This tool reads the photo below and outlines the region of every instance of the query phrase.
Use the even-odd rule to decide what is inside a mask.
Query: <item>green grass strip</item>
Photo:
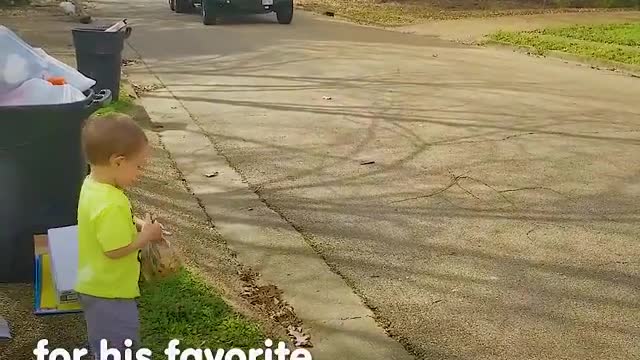
[[[640,65],[640,48],[612,43],[597,42],[546,34],[542,31],[535,31],[533,32],[499,32],[490,36],[491,39],[504,43],[522,46],[528,46],[534,48],[538,54],[544,54],[550,51],[560,51],[576,55],[634,65]]]
[[[171,339],[177,339],[181,342],[178,348],[197,348],[226,349],[237,348],[246,349],[262,347],[265,339],[263,333],[258,325],[239,315],[229,307],[216,291],[206,285],[194,275],[185,270],[175,276],[167,279],[142,284],[141,290],[140,309],[142,340],[143,346],[149,349],[160,358],[164,358],[164,350]]]
[[[613,24],[603,25],[581,26],[577,26],[565,28],[554,28],[542,30],[541,34],[588,41],[599,43],[612,44],[630,46],[640,46],[640,23],[627,23],[625,24]]]

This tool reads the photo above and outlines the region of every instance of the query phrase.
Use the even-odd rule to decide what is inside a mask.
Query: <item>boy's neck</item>
[[[110,173],[107,169],[102,168],[98,166],[91,166],[90,176],[92,180],[101,183],[111,185],[115,187],[118,187],[114,177]]]

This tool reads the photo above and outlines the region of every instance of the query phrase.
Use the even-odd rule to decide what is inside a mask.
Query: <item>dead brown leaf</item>
[[[288,333],[291,337],[296,347],[312,347],[310,340],[310,336],[304,332],[301,327],[289,326],[288,329]]]

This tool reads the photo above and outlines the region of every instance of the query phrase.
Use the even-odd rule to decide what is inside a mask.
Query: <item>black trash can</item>
[[[112,94],[112,98],[115,102],[119,99],[122,59],[122,53],[124,46],[124,41],[130,36],[131,28],[127,26],[120,31],[114,32],[103,31],[111,26],[109,24],[104,26],[80,27],[72,30],[74,44],[76,55],[77,69],[86,76],[96,81],[95,89],[109,89]]]
[[[83,101],[68,104],[7,107],[0,107],[0,212],[0,283],[33,283],[34,253],[33,235],[46,233],[48,229],[77,224],[77,205],[81,184],[88,171],[81,147],[81,128],[86,118],[111,99],[110,91],[106,90],[96,94],[90,89]]]

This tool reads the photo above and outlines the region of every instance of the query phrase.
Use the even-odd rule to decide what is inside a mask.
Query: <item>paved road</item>
[[[300,13],[291,26],[276,25],[274,17],[244,17],[216,27],[203,27],[197,15],[173,15],[161,1],[135,3],[128,17],[137,24],[131,43],[155,73],[213,139],[222,153],[268,204],[294,225],[326,260],[357,291],[396,338],[422,359],[631,359],[640,357],[640,273],[638,235],[640,144],[638,95],[640,80],[568,64],[501,51],[455,46],[439,40],[334,23]]]

